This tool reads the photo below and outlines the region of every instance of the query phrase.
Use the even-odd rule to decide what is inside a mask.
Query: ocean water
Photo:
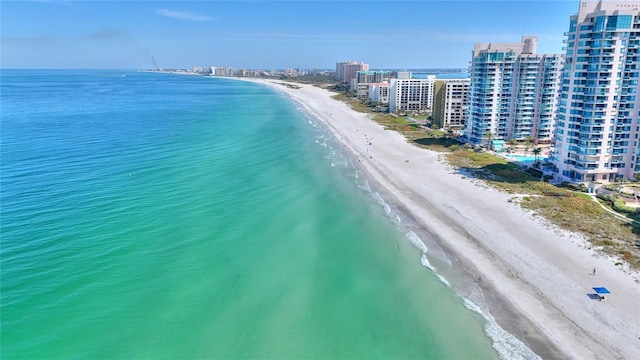
[[[423,245],[368,183],[319,123],[284,96],[261,85],[232,80],[127,71],[68,71],[2,70],[1,75],[1,354],[3,359],[84,359],[88,358],[349,359],[495,359],[508,353],[488,317],[432,270]]]

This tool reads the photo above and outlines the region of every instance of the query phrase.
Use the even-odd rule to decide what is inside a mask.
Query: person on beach
[[[592,271],[592,275],[595,275],[596,273],[596,268],[594,267]]]

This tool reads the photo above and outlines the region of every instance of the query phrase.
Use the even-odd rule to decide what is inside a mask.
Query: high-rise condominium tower
[[[570,17],[569,30],[566,34],[566,60],[562,73],[562,78],[556,122],[554,150],[551,158],[561,179],[577,182],[612,182],[621,176],[632,178],[640,169],[639,127],[640,103],[639,85],[640,59],[640,1],[581,1],[578,14]]]
[[[391,79],[391,85],[389,99],[389,112],[412,111],[418,111],[431,110],[433,105],[434,93],[435,75],[429,75],[425,79],[416,79],[412,78],[406,79]]]
[[[525,140],[531,139],[536,142],[551,142],[557,90],[559,86],[561,56],[556,54],[536,54],[537,36],[523,36],[521,43],[476,43],[473,52],[467,118],[465,126],[468,140],[474,144],[486,143],[490,139],[510,140],[508,139]]]
[[[433,122],[443,128],[455,130],[460,130],[464,127],[467,111],[467,101],[470,83],[470,79],[465,78],[453,79],[436,80],[434,87],[434,98],[432,115],[433,117]]]

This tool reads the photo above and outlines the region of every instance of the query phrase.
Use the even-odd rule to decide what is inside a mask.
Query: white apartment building
[[[381,105],[389,105],[390,85],[387,81],[383,83],[376,83],[368,84],[369,90],[368,89],[369,96],[369,100],[374,101]]]
[[[449,79],[437,80],[435,83],[435,91],[433,109],[432,115],[434,123],[438,125],[442,128],[457,130],[463,130],[467,114],[467,104],[470,82],[470,78],[461,78],[457,79]]]
[[[639,144],[640,126],[640,1],[581,1],[577,15],[570,16],[569,30],[566,34],[566,60],[562,73],[562,86],[559,93],[559,101],[556,119],[554,147],[551,158],[560,179],[576,182],[611,182],[621,177],[632,178],[640,169],[640,148]]]
[[[465,127],[467,139],[473,144],[487,143],[490,138],[498,140],[520,140],[531,139],[535,142],[551,142],[557,91],[559,87],[561,55],[551,54],[536,54],[537,44],[537,36],[523,36],[521,43],[476,43],[473,50],[467,117]]]
[[[416,111],[431,110],[433,106],[435,75],[430,75],[423,79],[391,79],[391,85],[389,99],[389,111],[394,113],[401,111]]]
[[[221,67],[215,66],[211,66],[206,68],[208,74],[212,76],[232,76],[232,74],[229,74],[230,68]]]

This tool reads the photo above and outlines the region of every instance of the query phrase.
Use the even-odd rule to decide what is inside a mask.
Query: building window
[[[620,15],[616,16],[608,16],[607,26],[606,29],[609,30],[625,29],[629,29],[631,28],[632,16],[630,15]]]
[[[596,18],[594,30],[597,31],[602,31],[604,28],[604,21],[605,17],[604,16],[600,16]],[[611,21],[610,19],[607,25],[607,29],[609,29],[609,24]],[[608,17],[611,18],[611,17],[612,16]]]

